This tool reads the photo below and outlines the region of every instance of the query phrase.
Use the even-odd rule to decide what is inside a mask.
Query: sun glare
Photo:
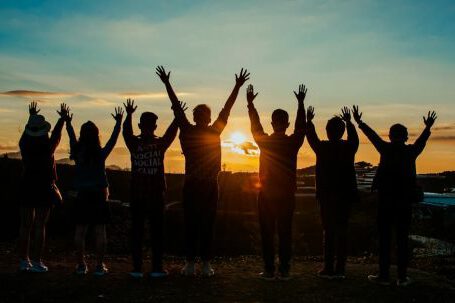
[[[245,142],[246,140],[246,136],[240,132],[236,132],[232,134],[231,135],[230,140],[235,144],[241,144]]]

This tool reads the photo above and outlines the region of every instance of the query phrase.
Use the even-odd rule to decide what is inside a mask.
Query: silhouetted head
[[[207,126],[210,124],[211,120],[211,110],[209,106],[205,104],[198,104],[193,110],[193,119],[197,126],[198,125],[203,126]]]
[[[389,132],[389,138],[392,143],[405,143],[408,139],[408,132],[406,127],[401,124],[395,124],[391,126]]]
[[[100,156],[101,146],[99,138],[99,130],[95,124],[91,121],[87,121],[86,123],[82,124],[80,131],[80,136],[78,141],[75,147],[71,149],[71,153],[70,158],[75,159],[76,155],[80,155],[79,159],[88,162],[94,159],[96,159]]]
[[[99,130],[95,124],[91,121],[87,121],[86,123],[82,124],[80,132],[80,136],[79,141],[81,144],[92,145],[100,145],[99,136]]]
[[[341,139],[342,138],[345,131],[345,124],[341,118],[336,116],[328,120],[326,127],[327,136],[330,141],[336,141]]]
[[[141,115],[140,119],[140,123],[138,125],[141,131],[141,134],[153,134],[157,127],[156,122],[158,118],[159,117],[155,114],[151,112],[143,112]]]
[[[277,109],[273,111],[272,116],[272,122],[271,122],[274,132],[280,133],[284,133],[289,126],[289,116],[287,112],[285,110],[281,109]]]

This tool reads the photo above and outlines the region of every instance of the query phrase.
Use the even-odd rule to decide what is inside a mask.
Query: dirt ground
[[[268,282],[258,279],[257,274],[261,268],[261,258],[257,256],[250,256],[231,258],[218,258],[213,261],[217,276],[210,278],[203,278],[198,276],[193,278],[182,277],[179,273],[183,258],[166,257],[166,269],[170,272],[170,276],[164,279],[151,279],[133,280],[126,273],[131,269],[129,256],[109,256],[106,262],[112,272],[104,277],[96,277],[91,274],[80,276],[73,274],[74,264],[72,256],[54,255],[46,262],[51,272],[43,274],[17,273],[17,256],[8,250],[2,252],[0,256],[0,302],[182,302],[370,302],[455,302],[455,282],[442,276],[416,269],[410,269],[410,275],[416,282],[407,288],[398,288],[394,285],[388,287],[373,285],[367,281],[366,276],[375,271],[376,265],[351,260],[347,268],[348,278],[343,281],[330,281],[322,280],[315,275],[321,265],[320,258],[295,258],[293,264],[293,279],[287,282],[279,281]],[[148,259],[145,264],[146,270],[150,264]]]

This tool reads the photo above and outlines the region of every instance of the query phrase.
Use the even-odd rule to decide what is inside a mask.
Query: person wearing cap
[[[127,147],[131,155],[131,195],[130,206],[132,222],[131,235],[133,269],[129,275],[134,278],[142,278],[144,225],[147,220],[150,228],[152,256],[152,270],[149,277],[158,278],[168,276],[163,267],[163,240],[164,211],[166,184],[164,170],[164,157],[166,151],[172,143],[176,136],[178,128],[175,120],[170,124],[162,138],[155,135],[158,116],[151,112],[142,112],[139,123],[140,135],[134,136],[132,125],[132,116],[137,108],[134,104],[134,100],[128,99],[125,105],[126,117],[123,129],[123,136]]]
[[[258,275],[261,279],[271,281],[277,279],[285,281],[291,279],[290,270],[290,265],[292,254],[292,224],[295,205],[297,157],[299,150],[303,144],[306,130],[305,111],[304,102],[307,92],[305,85],[300,84],[298,92],[294,92],[298,105],[296,116],[294,132],[290,135],[286,135],[286,131],[289,126],[289,114],[283,109],[274,110],[271,117],[273,132],[269,136],[264,130],[257,110],[253,102],[258,93],[254,93],[253,85],[248,86],[246,95],[252,135],[260,150],[259,165],[259,174],[260,188],[257,199],[258,203],[258,211],[264,266],[264,270]],[[278,253],[279,259],[278,276],[275,272],[275,253],[274,240],[276,232],[279,240]]]
[[[180,142],[185,159],[185,178],[183,190],[183,205],[184,211],[186,263],[181,272],[187,276],[193,276],[195,272],[195,259],[199,252],[202,262],[202,275],[209,277],[215,274],[210,262],[212,258],[211,251],[213,239],[213,233],[218,201],[218,175],[221,170],[221,143],[220,136],[226,126],[229,115],[238,95],[239,90],[249,78],[247,70],[242,68],[239,75],[235,74],[235,86],[215,121],[211,124],[211,108],[205,104],[199,104],[193,110],[193,120],[195,124],[189,122],[169,80],[170,75],[162,66],[158,66],[156,72],[165,86],[180,130]]]
[[[23,166],[23,187],[21,200],[20,221],[20,228],[18,246],[18,250],[20,258],[19,270],[22,272],[36,272],[40,273],[49,271],[47,267],[43,262],[42,255],[44,250],[45,240],[45,228],[53,203],[53,196],[55,192],[57,177],[54,155],[56,149],[60,142],[62,129],[68,114],[69,109],[65,104],[61,104],[60,111],[57,111],[60,117],[50,135],[51,125],[43,115],[38,114],[39,110],[36,102],[32,102],[29,106],[29,118],[19,142]],[[30,238],[32,229],[34,232],[34,240],[32,253],[30,258]]]
[[[77,197],[74,210],[74,219],[76,224],[75,237],[75,243],[77,252],[78,264],[76,267],[76,274],[84,275],[89,271],[85,259],[85,248],[86,236],[89,226],[92,225],[94,229],[96,246],[97,264],[95,268],[94,275],[99,276],[103,276],[108,273],[108,269],[104,263],[104,255],[106,247],[106,225],[110,220],[110,212],[109,205],[107,200],[109,195],[109,186],[105,169],[105,162],[115,146],[121,129],[121,124],[123,117],[123,109],[119,106],[112,115],[115,121],[115,125],[111,135],[103,148],[101,145],[98,128],[92,121],[88,121],[81,125],[79,140],[77,139],[72,124],[72,115],[67,118],[66,126],[69,138],[70,148],[70,157],[75,163],[73,185],[77,192]]]

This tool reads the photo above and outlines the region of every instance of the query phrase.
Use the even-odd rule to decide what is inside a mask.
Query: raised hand
[[[352,109],[354,119],[358,124],[362,123],[361,117],[362,119],[362,114],[359,110],[358,106],[354,105],[353,106],[353,111]]]
[[[111,114],[112,116],[116,121],[118,123],[122,121],[124,112],[122,108],[120,107],[116,107],[115,110],[115,114]]]
[[[423,116],[423,121],[427,128],[431,128],[432,127],[434,123],[437,118],[435,111],[429,111],[427,117]]]
[[[349,108],[345,106],[341,110],[341,115],[338,116],[343,120],[343,121],[347,123],[351,121],[351,113]]]
[[[66,121],[71,121],[72,117],[72,114],[70,117],[70,109],[65,103],[61,103],[60,108],[60,112],[58,109],[57,112],[60,116],[60,117]]]
[[[252,104],[254,99],[255,99],[258,94],[257,92],[255,95],[253,85],[249,84],[251,85],[248,85],[246,92],[247,92],[246,96],[248,104]]]
[[[184,113],[188,108],[188,107],[186,103],[187,102],[179,101],[180,108],[183,110]]]
[[[306,114],[307,122],[311,122],[313,119],[315,115],[314,112],[314,108],[313,106],[309,106],[307,110],[307,116]]]
[[[236,86],[240,87],[248,80],[249,80],[250,73],[247,72],[247,69],[243,70],[245,69],[242,68],[239,75],[235,74],[236,80]]]
[[[156,69],[156,73],[164,84],[169,83],[170,73],[171,72],[166,73],[166,71],[163,66],[158,66]]]
[[[36,101],[32,101],[29,106],[29,114],[31,115],[35,115],[39,113],[40,111],[37,106],[37,102]]]
[[[125,108],[127,115],[130,115],[134,113],[137,108],[138,107],[134,105],[134,100],[128,98],[125,105],[125,103],[123,103],[123,104]]]
[[[307,93],[307,89],[305,85],[301,84],[299,86],[298,94],[295,90],[294,93],[299,103],[303,103],[303,102],[305,98]]]

